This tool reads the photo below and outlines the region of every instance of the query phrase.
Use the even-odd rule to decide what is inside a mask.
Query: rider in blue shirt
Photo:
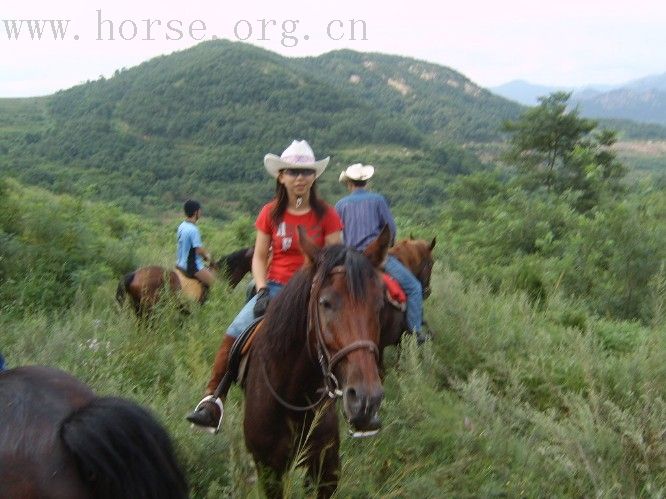
[[[350,194],[336,202],[336,210],[344,223],[343,233],[344,243],[349,246],[361,251],[378,236],[384,226],[388,224],[391,234],[391,240],[393,245],[396,234],[396,227],[392,214],[384,197],[379,194],[367,191],[366,187],[367,183],[374,174],[374,167],[369,165],[353,164],[340,174],[340,182],[345,183]],[[397,258],[389,255],[385,265],[385,271],[399,283],[407,295],[407,302],[406,319],[408,330],[416,336],[419,343],[423,343],[427,338],[422,330],[423,314],[423,295],[421,283]]]
[[[197,279],[207,287],[211,287],[215,279],[214,275],[205,264],[204,260],[210,261],[211,257],[209,252],[203,246],[199,229],[196,224],[202,215],[202,210],[200,205],[197,201],[189,200],[184,203],[184,210],[186,218],[179,226],[177,230],[177,261],[176,266],[189,277]]]

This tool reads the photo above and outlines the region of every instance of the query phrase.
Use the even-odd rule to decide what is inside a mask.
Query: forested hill
[[[337,170],[352,162],[374,163],[385,171],[386,187],[395,203],[412,205],[415,198],[425,207],[443,197],[448,176],[477,169],[479,162],[460,147],[460,143],[498,137],[500,120],[517,116],[519,107],[484,91],[453,70],[405,58],[341,51],[314,58],[290,59],[251,45],[214,40],[167,56],[161,56],[130,69],[120,69],[110,78],[88,82],[42,99],[0,99],[0,170],[18,177],[23,182],[94,199],[114,200],[124,207],[139,212],[143,206],[170,206],[192,195],[213,203],[216,217],[226,217],[237,211],[252,211],[273,189],[260,164],[266,152],[280,153],[294,137],[308,139],[318,156],[332,155],[332,167]],[[322,180],[330,197],[341,194],[336,173]]]
[[[156,58],[131,69],[117,72],[113,78],[93,82],[54,94],[50,108],[53,116],[60,124],[78,120],[108,119],[119,130],[132,132],[141,137],[160,137],[178,140],[188,140],[200,145],[257,146],[261,149],[283,143],[286,137],[295,137],[306,134],[311,142],[328,147],[350,143],[393,143],[409,146],[420,145],[422,138],[418,131],[399,118],[392,118],[382,109],[358,99],[350,92],[328,84],[306,70],[298,69],[291,60],[251,45],[221,41],[202,43],[191,49]]]
[[[316,57],[308,58],[298,61],[298,65],[308,67],[312,73],[339,88],[351,90],[355,95],[394,116],[402,117],[422,132],[458,142],[483,142],[497,139],[501,125],[505,120],[516,119],[524,108],[516,103],[498,96],[479,86],[461,74],[447,67],[405,57],[375,53],[361,53],[349,50],[339,50]]]
[[[55,94],[51,109],[57,119],[103,117],[117,120],[143,133],[174,138],[185,138],[208,144],[231,144],[243,141],[280,142],[284,134],[297,135],[305,130],[312,131],[312,141],[319,140],[329,147],[349,143],[392,143],[415,147],[424,140],[420,133],[434,133],[450,141],[484,141],[497,138],[502,120],[518,118],[521,107],[479,87],[462,75],[448,68],[403,57],[343,50],[313,58],[291,59],[251,45],[221,41],[202,43],[189,50],[154,59],[128,71],[122,71],[108,81],[98,81]]]

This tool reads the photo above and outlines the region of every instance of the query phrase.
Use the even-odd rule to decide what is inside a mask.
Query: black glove
[[[268,288],[262,288],[257,291],[256,295],[257,299],[253,310],[255,318],[259,317],[264,315],[270,302],[270,298]]]

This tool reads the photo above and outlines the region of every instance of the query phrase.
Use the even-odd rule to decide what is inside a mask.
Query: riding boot
[[[207,395],[213,394],[227,370],[229,354],[236,338],[227,334],[226,333],[217,352],[211,373],[211,377],[208,383],[205,393]]]
[[[187,415],[186,419],[195,425],[209,431],[216,432],[220,425],[222,414],[222,402],[218,399],[213,399],[212,395],[221,381],[227,369],[229,354],[234,342],[236,338],[225,334],[221,344],[217,352],[210,379],[205,392],[206,397],[198,404],[194,411]]]

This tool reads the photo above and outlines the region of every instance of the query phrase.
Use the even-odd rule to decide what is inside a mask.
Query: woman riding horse
[[[379,267],[385,258],[389,241],[389,232],[387,228],[362,254],[341,244],[320,248],[302,232],[300,236],[300,244],[309,264],[295,274],[282,291],[271,303],[260,324],[249,351],[247,371],[244,382],[245,402],[244,426],[245,442],[255,461],[261,482],[268,497],[282,497],[282,475],[293,464],[302,464],[307,467],[309,481],[317,486],[318,497],[329,497],[336,489],[340,471],[338,419],[334,399],[341,396],[344,415],[355,437],[375,434],[380,426],[378,412],[383,396],[383,390],[378,370],[379,314],[383,301],[383,286],[379,276]]]
[[[276,193],[274,199],[263,207],[255,223],[257,231],[252,264],[252,274],[256,285],[257,293],[243,308],[227,329],[216,355],[210,379],[207,385],[204,398],[186,418],[199,428],[214,432],[219,429],[223,412],[222,399],[211,396],[227,370],[229,353],[235,340],[252,322],[254,318],[265,313],[269,300],[277,295],[297,271],[302,267],[304,261],[296,227],[303,226],[319,247],[340,243],[342,224],[334,209],[318,198],[316,188],[316,180],[326,169],[329,158],[317,161],[312,150],[306,141],[294,141],[279,157],[268,153],[264,159],[264,165],[269,174],[276,179]],[[269,265],[269,252],[272,248],[272,254]]]

